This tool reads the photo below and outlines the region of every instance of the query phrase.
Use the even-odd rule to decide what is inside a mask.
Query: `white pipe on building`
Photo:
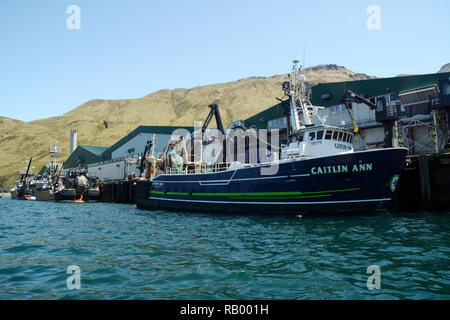
[[[70,139],[70,154],[72,154],[75,150],[77,147],[77,131],[75,130],[71,130]]]

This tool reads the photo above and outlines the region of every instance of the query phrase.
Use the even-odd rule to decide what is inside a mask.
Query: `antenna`
[[[296,132],[298,130],[307,126],[313,125],[312,116],[318,116],[320,120],[323,124],[325,120],[320,119],[317,111],[324,107],[313,106],[309,100],[308,94],[308,90],[304,73],[304,66],[299,64],[299,60],[293,60],[293,67],[289,77],[289,81],[283,83],[283,89],[290,98],[290,120],[292,132]]]
[[[61,148],[58,147],[58,143],[57,139],[55,139],[53,147],[50,147],[49,149],[50,157],[52,158],[51,165],[54,168],[58,167],[57,166],[57,160],[59,157],[60,152],[61,154]]]
[[[306,46],[304,46],[303,51],[303,65],[304,69],[306,66],[305,62],[306,58]]]

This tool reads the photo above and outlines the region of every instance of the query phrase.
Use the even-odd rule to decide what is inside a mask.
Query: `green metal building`
[[[110,148],[106,147],[98,146],[83,145],[79,145],[70,155],[64,163],[63,168],[67,169],[75,167],[79,164],[89,164],[110,160],[102,154]]]
[[[326,107],[340,105],[343,96],[348,89],[358,94],[367,98],[375,97],[392,93],[397,93],[417,88],[425,87],[434,85],[438,86],[440,79],[449,79],[450,75],[450,71],[446,73],[437,73],[420,75],[404,76],[386,78],[340,82],[326,83],[319,84],[312,87],[311,98],[311,103],[314,105]]]

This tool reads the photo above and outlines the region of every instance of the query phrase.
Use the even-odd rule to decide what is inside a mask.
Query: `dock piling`
[[[432,201],[430,181],[429,163],[426,155],[422,155],[418,157],[419,176],[421,195],[422,202],[425,210],[430,211],[432,210]]]

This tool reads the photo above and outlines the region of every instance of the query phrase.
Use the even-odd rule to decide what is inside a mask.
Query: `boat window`
[[[339,131],[333,131],[333,140],[337,140],[338,132]]]
[[[348,134],[346,141],[347,142],[349,143],[351,139],[351,134]]]
[[[304,133],[302,133],[297,136],[299,142],[300,142],[304,141]]]
[[[343,139],[343,134],[345,134],[341,131],[339,132],[338,141],[342,141],[343,140],[342,137]]]
[[[343,140],[341,141],[346,142],[347,142],[348,137],[348,133],[344,133]]]
[[[327,130],[325,135],[325,139],[327,140],[331,140],[332,135],[332,131],[331,130]]]
[[[324,132],[325,131],[320,130],[322,131],[318,131],[317,134],[317,140],[322,140]]]
[[[309,141],[311,141],[315,140],[316,134],[316,133],[314,130],[313,132],[309,132]]]
[[[353,137],[353,135],[350,135],[349,143],[352,143]]]

